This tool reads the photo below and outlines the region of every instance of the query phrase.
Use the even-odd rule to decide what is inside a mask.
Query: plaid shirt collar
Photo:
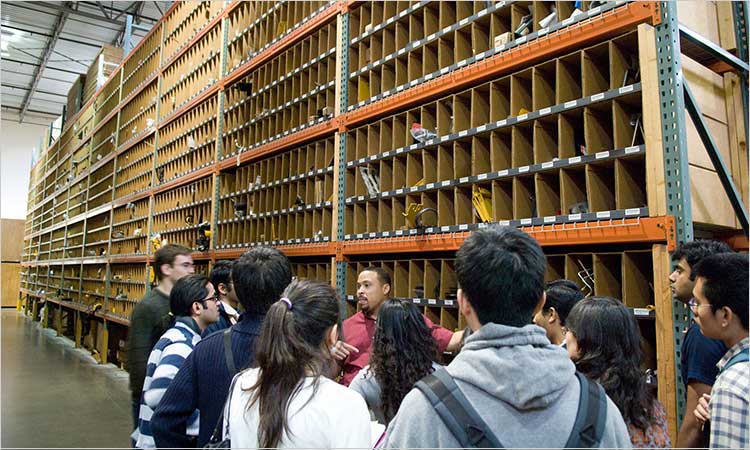
[[[749,340],[747,336],[740,341],[728,350],[726,354],[722,357],[716,365],[721,372],[724,367],[732,357],[739,353],[743,351],[747,351],[750,347]]]

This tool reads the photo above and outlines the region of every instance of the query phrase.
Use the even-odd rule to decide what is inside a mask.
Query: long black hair
[[[378,314],[377,325],[370,362],[370,367],[381,389],[381,402],[386,421],[390,421],[395,415],[403,399],[416,382],[433,371],[432,365],[438,356],[436,344],[422,315],[412,303],[396,299],[389,299],[381,307]]]
[[[645,431],[649,428],[653,416],[654,398],[640,369],[640,362],[642,358],[641,343],[641,335],[635,318],[623,304],[617,300],[609,297],[590,297],[576,303],[567,319],[566,325],[576,338],[580,356],[574,361],[577,369],[590,378],[600,383],[620,411],[626,423]]]
[[[319,377],[328,374],[333,360],[326,342],[326,335],[334,325],[340,324],[338,297],[335,290],[329,285],[318,281],[294,280],[283,292],[282,299],[271,305],[264,320],[257,346],[256,360],[260,369],[258,380],[249,390],[251,394],[248,404],[248,410],[257,402],[259,408],[258,445],[262,448],[277,448],[284,432],[290,433],[288,422],[288,404],[301,388],[305,377],[311,375],[315,377],[313,397],[317,391]]]

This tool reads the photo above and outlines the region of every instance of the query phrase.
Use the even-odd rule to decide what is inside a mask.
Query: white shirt
[[[283,433],[278,448],[310,448],[325,449],[348,448],[372,448],[370,417],[365,401],[359,394],[325,377],[320,377],[317,391],[312,399],[314,377],[305,377],[304,385],[290,401],[288,412],[288,419],[290,434]],[[248,390],[257,380],[260,369],[254,368],[241,372],[231,395],[229,414],[225,414],[224,426],[225,432],[228,424],[232,448],[259,448],[258,435],[259,414],[257,401],[249,411],[247,407],[251,394]]]

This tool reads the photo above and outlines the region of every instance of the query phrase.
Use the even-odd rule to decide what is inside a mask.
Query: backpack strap
[[[599,446],[605,427],[607,411],[606,395],[600,385],[589,380],[581,372],[576,372],[576,376],[580,384],[580,393],[579,404],[577,413],[573,428],[566,444],[564,448],[594,448]]]
[[[723,367],[720,372],[724,372],[732,366],[739,363],[746,362],[750,361],[748,350],[743,350],[731,357]]]
[[[232,328],[228,327],[223,333],[224,353],[226,364],[230,374],[230,376],[234,376],[236,373],[236,368],[234,360],[233,353],[231,349],[231,338]]]
[[[444,423],[459,442],[462,448],[505,448],[472,406],[448,372],[444,368],[439,368],[416,383],[415,387],[421,391],[427,398]]]

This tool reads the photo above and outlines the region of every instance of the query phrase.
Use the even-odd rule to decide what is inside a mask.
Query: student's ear
[[[201,312],[203,308],[200,302],[193,302],[191,306],[191,311],[192,315],[199,315]]]
[[[223,283],[219,283],[218,286],[218,290],[219,294],[225,296],[228,294],[229,290],[227,289],[227,285]]]
[[[382,291],[385,296],[389,296],[389,295],[391,291],[391,285],[387,283],[384,283],[382,286]]]
[[[721,322],[721,326],[724,328],[728,327],[731,324],[734,317],[734,312],[727,306],[725,306],[716,312],[719,313],[719,318]]]
[[[546,318],[549,324],[551,324],[557,321],[559,322],[559,315],[557,311],[556,311],[554,307],[550,307],[548,316],[546,316]]]

